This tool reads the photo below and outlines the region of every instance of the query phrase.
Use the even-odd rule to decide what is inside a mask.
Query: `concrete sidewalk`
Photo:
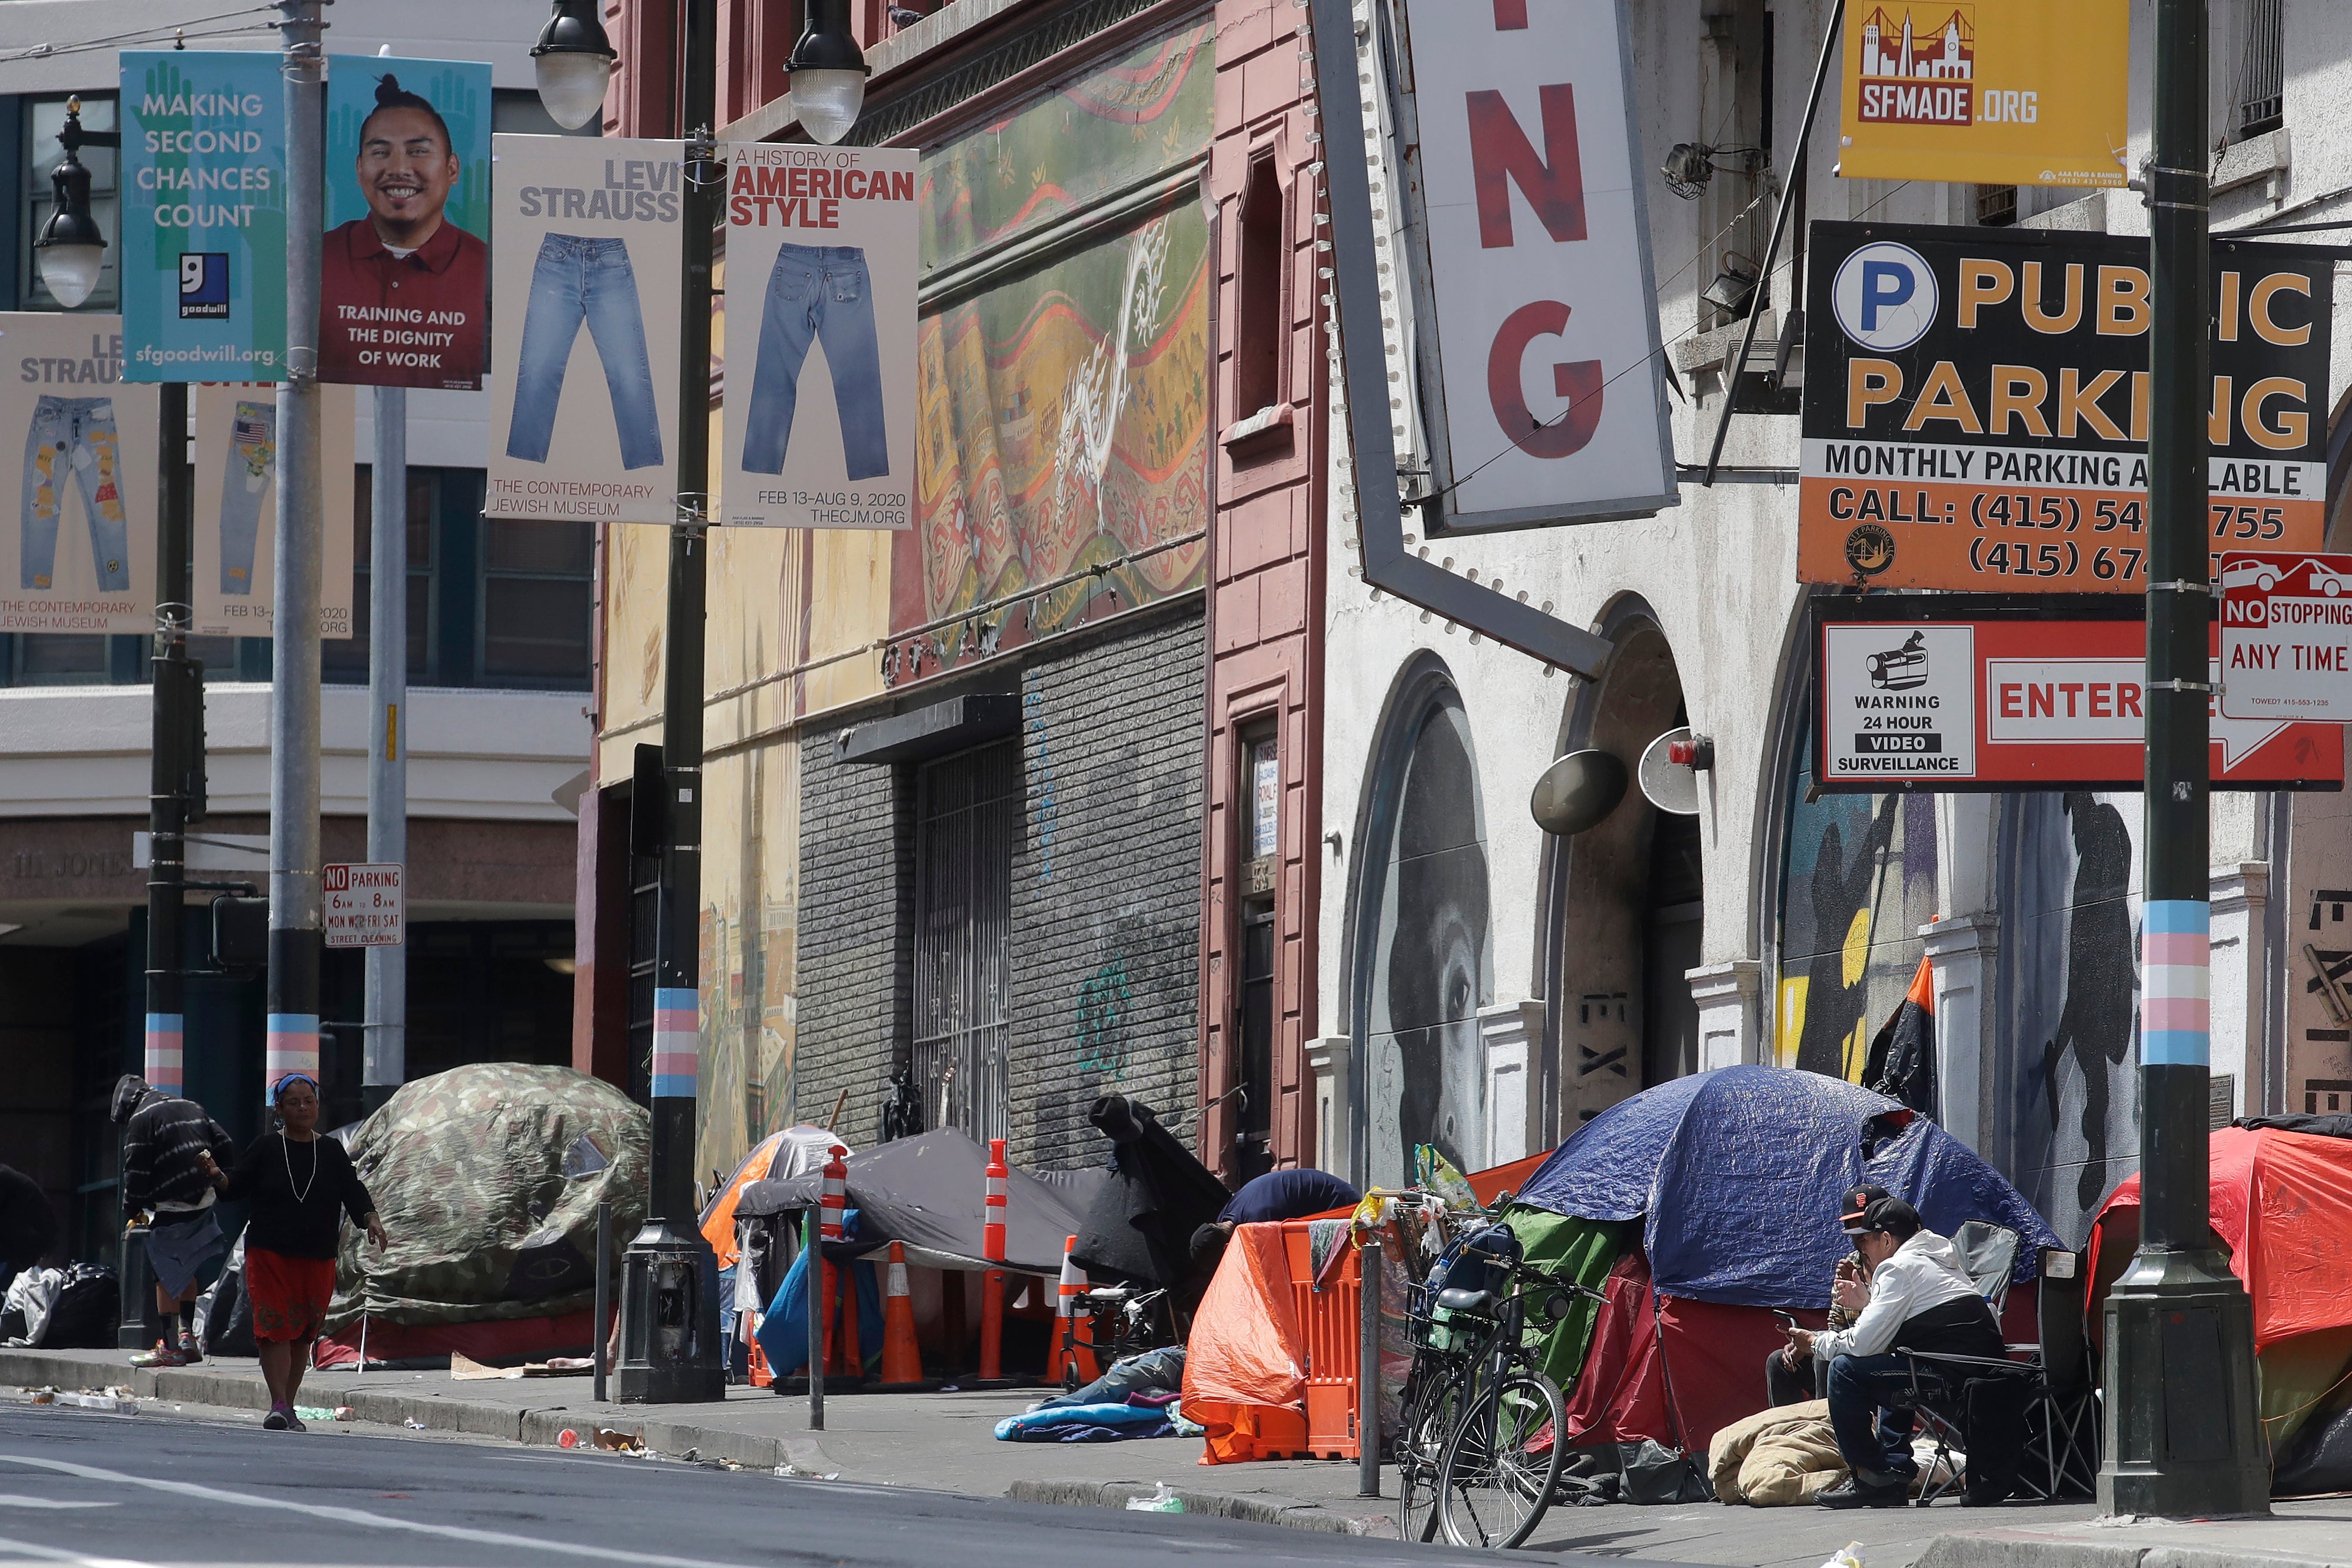
[[[805,1400],[734,1387],[722,1404],[667,1406],[596,1405],[587,1377],[456,1382],[446,1373],[314,1373],[304,1382],[304,1405],[349,1405],[358,1422],[549,1446],[568,1427],[587,1442],[599,1426],[634,1435],[656,1453],[839,1479],[1059,1504],[1116,1507],[1167,1483],[1191,1511],[1315,1530],[1389,1534],[1395,1530],[1395,1472],[1384,1474],[1382,1499],[1360,1499],[1355,1465],[1311,1460],[1203,1468],[1197,1441],[1168,1439],[1092,1445],[1008,1444],[992,1440],[993,1422],[1027,1405],[1036,1391],[831,1396],[824,1432],[808,1430]],[[2202,1523],[2106,1523],[2089,1503],[1970,1510],[1959,1506],[1839,1513],[1810,1508],[1761,1510],[1713,1505],[1553,1510],[1529,1549],[1750,1568],[1817,1568],[1849,1541],[1862,1542],[1866,1568],[2287,1568],[2352,1561],[2352,1503],[2283,1503],[2271,1520]],[[0,1350],[0,1388],[48,1385],[68,1389],[128,1385],[142,1402],[232,1419],[257,1419],[268,1402],[255,1362],[226,1360],[177,1370],[133,1370],[124,1352]]]

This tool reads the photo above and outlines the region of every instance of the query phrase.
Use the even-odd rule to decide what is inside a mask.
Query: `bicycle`
[[[1564,1399],[1524,1343],[1527,1298],[1531,1289],[1543,1289],[1545,1316],[1554,1322],[1565,1315],[1570,1294],[1600,1300],[1600,1293],[1511,1259],[1481,1256],[1510,1277],[1499,1298],[1492,1289],[1444,1289],[1431,1296],[1423,1286],[1411,1311],[1416,1355],[1404,1394],[1404,1420],[1398,1455],[1402,1532],[1406,1540],[1433,1541],[1441,1527],[1454,1544],[1501,1550],[1518,1545],[1534,1531],[1550,1503],[1563,1462]]]

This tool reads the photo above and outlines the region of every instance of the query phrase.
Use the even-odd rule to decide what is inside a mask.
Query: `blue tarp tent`
[[[2051,1227],[2011,1184],[1956,1137],[1887,1098],[1811,1071],[1743,1064],[1669,1081],[1601,1111],[1568,1139],[1527,1182],[1517,1201],[1536,1209],[1597,1221],[1643,1220],[1643,1244],[1656,1291],[1666,1296],[1789,1310],[1825,1307],[1835,1265],[1851,1248],[1836,1221],[1841,1191],[1865,1180],[1913,1203],[1930,1229],[1948,1235],[1967,1220],[1985,1220],[2010,1227],[2022,1237],[2016,1279],[2032,1279],[2040,1249],[2062,1245]]]

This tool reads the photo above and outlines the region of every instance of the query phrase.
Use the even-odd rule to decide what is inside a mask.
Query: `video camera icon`
[[[1871,685],[1875,689],[1889,691],[1907,690],[1925,684],[1929,678],[1927,655],[1923,647],[1924,634],[1915,630],[1901,647],[1871,654],[1867,658]]]

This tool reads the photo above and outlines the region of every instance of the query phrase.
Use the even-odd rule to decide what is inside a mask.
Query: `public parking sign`
[[[322,868],[322,909],[325,947],[339,948],[401,945],[404,940],[404,867],[397,863],[326,864]]]
[[[2057,618],[2003,613],[1989,600],[1962,601],[1941,615],[1922,614],[1914,601],[1895,599],[1823,609],[1819,627],[1816,783],[1824,791],[2084,789],[2128,790],[2141,788],[2145,769],[2145,625],[2138,617]],[[2214,789],[2341,788],[2344,773],[2343,728],[2276,714],[2248,720],[2217,713],[2211,721],[2211,775]],[[2220,627],[2214,627],[2213,679],[2221,679]]]
[[[2352,721],[2352,555],[2230,553],[2221,559],[2221,713],[2230,719]]]

